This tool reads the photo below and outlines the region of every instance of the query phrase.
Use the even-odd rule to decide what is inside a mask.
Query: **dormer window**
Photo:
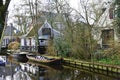
[[[51,35],[51,28],[43,28],[42,31],[42,35]]]

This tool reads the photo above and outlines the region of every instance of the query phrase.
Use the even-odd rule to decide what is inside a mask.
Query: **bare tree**
[[[78,5],[82,6],[78,8],[81,10],[74,9],[70,7],[68,3],[67,3],[68,5],[66,9],[65,8],[66,5],[63,6],[60,2],[57,1],[56,5],[55,5],[56,7],[55,8],[58,13],[62,14],[61,18],[62,18],[64,14],[64,21],[63,19],[65,27],[63,34],[64,34],[64,38],[63,36],[65,42],[68,43],[69,48],[71,48],[70,53],[70,55],[75,57],[79,59],[86,59],[84,60],[90,59],[94,57],[93,54],[96,49],[97,43],[97,42],[98,41],[94,40],[94,36],[93,35],[97,33],[94,32],[93,34],[94,27],[98,27],[95,25],[99,22],[101,16],[102,16],[103,13],[102,10],[104,7],[100,7],[103,6],[103,3],[100,2],[100,0],[98,2],[98,3],[93,3],[95,2],[89,2],[89,0],[80,0],[80,4]],[[98,6],[98,4],[99,2],[100,3],[102,4]],[[75,12],[73,15],[72,12]],[[96,28],[98,29],[100,28]],[[65,3],[65,0],[64,1]]]

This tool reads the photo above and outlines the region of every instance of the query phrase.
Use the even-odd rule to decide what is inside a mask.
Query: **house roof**
[[[38,34],[36,33],[41,34],[38,32],[41,32],[41,29],[44,28],[52,28],[53,29],[54,34],[55,36],[61,34],[60,32],[56,30],[51,27],[51,26],[47,21],[47,20],[43,23],[45,24],[40,23],[34,26],[31,26],[31,27],[28,33],[22,36],[23,37],[31,37],[35,36],[35,33]],[[40,35],[39,34],[39,36],[40,36]]]
[[[43,25],[39,28],[38,33],[39,35],[41,30],[43,28],[52,28],[51,25],[46,21],[48,20],[46,20]]]
[[[45,24],[40,23],[34,26],[31,26],[30,30],[29,31],[26,35],[26,37],[31,37],[36,35],[34,34],[38,34],[36,33],[41,30],[43,27],[46,28],[53,28],[51,26],[47,21],[47,20],[43,23]]]
[[[16,32],[14,32],[15,30],[18,31],[15,27],[11,26],[7,26],[6,30],[5,28],[4,36],[9,36],[14,35],[12,34]]]
[[[41,23],[31,26],[30,30],[27,32],[26,37],[31,37],[35,36],[35,33],[36,35],[38,31],[42,24],[43,23]]]
[[[113,9],[113,2],[109,3],[111,4],[108,4],[104,12],[101,16],[99,20],[96,24],[97,27],[104,28],[113,26],[112,22],[115,21],[109,17],[113,16],[112,17],[114,16],[112,15],[110,15],[110,11],[112,7]]]

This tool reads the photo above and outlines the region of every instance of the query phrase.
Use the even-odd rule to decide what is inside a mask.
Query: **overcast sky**
[[[13,23],[13,19],[15,19],[13,17],[15,13],[14,9],[15,10],[14,6],[15,8],[15,5],[19,6],[21,2],[21,0],[11,0],[11,1],[8,9],[9,13],[8,17],[9,15],[8,20],[8,24]],[[78,6],[78,1],[80,0],[69,0],[70,2],[70,4],[72,7],[77,9],[78,8],[77,4]]]
[[[20,5],[22,1],[20,0],[11,0],[11,1],[8,9],[9,13],[8,17],[9,15],[8,20],[8,26],[11,22],[12,24],[14,19],[13,17],[15,13],[15,7],[14,9],[15,6],[13,5],[19,6]],[[80,7],[79,2],[81,0],[67,0],[70,1],[70,6],[76,9],[77,11],[78,9],[79,8],[80,11]],[[93,1],[96,2],[99,0],[89,0],[89,2]],[[107,0],[101,0],[104,1],[109,1]],[[82,0],[84,1],[86,0]],[[79,5],[79,6],[78,6],[78,5]]]

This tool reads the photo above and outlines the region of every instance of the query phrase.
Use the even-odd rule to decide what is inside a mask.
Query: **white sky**
[[[15,13],[14,7],[16,7],[14,5],[20,6],[19,5],[21,2],[21,0],[11,0],[11,1],[8,9],[9,13],[8,17],[9,15],[8,20],[8,24],[13,23],[14,18],[13,17]],[[80,10],[80,6],[77,5],[79,5],[79,1],[81,0],[67,0],[70,1],[70,5],[71,7],[77,9],[75,10]],[[95,1],[95,2],[99,0],[89,0],[90,1],[88,2]],[[109,1],[107,0],[102,0],[105,1]],[[82,0],[84,1],[86,0]]]
[[[15,10],[14,5],[19,5],[20,4],[20,0],[11,0],[11,1],[8,8],[9,13],[8,16],[8,25],[11,23],[13,23],[13,17],[15,13],[14,12],[14,8]]]
[[[14,5],[19,5],[21,2],[21,0],[11,0],[10,4],[8,9],[10,12],[14,10]],[[78,8],[78,1],[80,0],[68,0],[70,1],[70,5],[74,8]]]
[[[16,4],[18,7],[21,2],[21,0],[11,0],[8,10],[9,11],[8,20],[8,26],[11,22],[12,24],[14,19],[13,17],[15,13],[15,9],[14,11],[15,8],[14,8]],[[76,8],[77,9],[78,8],[77,4],[78,6],[78,1],[80,0],[69,0],[70,2],[70,6],[71,4],[72,8]]]

